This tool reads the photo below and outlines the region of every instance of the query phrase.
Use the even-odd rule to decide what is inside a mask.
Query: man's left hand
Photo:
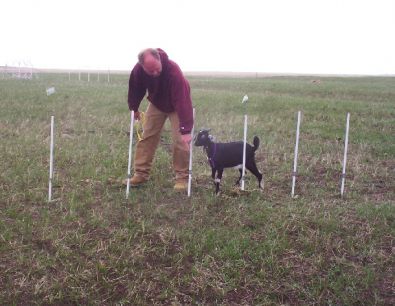
[[[185,144],[186,148],[188,148],[189,151],[190,148],[190,144],[192,140],[192,135],[190,134],[182,134],[181,137],[182,139]]]

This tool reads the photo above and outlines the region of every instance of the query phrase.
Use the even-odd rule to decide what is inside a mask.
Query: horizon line
[[[224,77],[228,76],[237,77],[260,77],[283,76],[317,76],[326,77],[335,76],[366,77],[370,76],[387,77],[395,77],[395,73],[320,73],[298,72],[274,72],[254,71],[256,72],[248,71],[224,71],[206,70],[202,71],[196,70],[186,70],[182,72],[187,76],[215,76]],[[94,69],[62,68],[41,68],[37,67],[15,66],[10,66],[0,66],[0,71],[5,72],[9,69],[15,70],[24,69],[28,69],[35,72],[60,73],[107,73],[109,72],[123,74],[129,74],[131,70],[125,69]]]

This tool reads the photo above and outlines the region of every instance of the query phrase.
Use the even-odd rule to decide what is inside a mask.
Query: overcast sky
[[[38,68],[99,69],[121,69],[130,70],[136,62],[137,54],[141,49],[148,47],[161,47],[185,71],[224,71],[288,73],[381,74],[395,74],[395,0],[146,0],[0,0],[0,36],[2,41],[0,48],[0,65],[16,65],[24,62]]]

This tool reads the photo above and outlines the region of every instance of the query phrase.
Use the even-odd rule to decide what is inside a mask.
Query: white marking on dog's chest
[[[235,169],[242,169],[242,164],[239,164],[239,165],[232,167]]]

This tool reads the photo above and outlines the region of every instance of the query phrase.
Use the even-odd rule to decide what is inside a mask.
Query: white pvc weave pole
[[[298,111],[297,123],[296,138],[295,150],[294,157],[294,162],[292,176],[292,187],[291,196],[294,197],[295,190],[295,186],[297,169],[297,159],[298,155],[299,137],[300,125],[301,115],[301,111]]]
[[[247,132],[247,116],[245,113],[244,118],[244,129],[243,146],[243,160],[242,171],[241,186],[241,190],[245,191],[245,170],[246,154],[246,150]]]
[[[132,109],[131,114],[130,135],[129,150],[128,163],[127,182],[126,195],[126,199],[128,199],[130,187],[131,170],[132,152],[133,137],[134,119],[134,112]]]
[[[191,135],[190,149],[189,164],[189,169],[188,186],[188,197],[192,196],[191,195],[191,191],[192,173],[192,166],[193,150],[193,146],[194,128],[195,124],[194,124],[192,128]],[[193,117],[195,123],[195,109],[195,108],[193,108]]]
[[[51,116],[51,121],[50,140],[50,159],[49,178],[48,199],[48,201],[49,203],[52,199],[52,189],[53,171],[53,160],[54,142],[54,116]]]
[[[345,141],[345,145],[343,162],[343,166],[341,184],[341,195],[343,198],[345,182],[346,172],[347,153],[348,147],[348,143],[349,127],[350,113],[347,113],[346,124]]]

